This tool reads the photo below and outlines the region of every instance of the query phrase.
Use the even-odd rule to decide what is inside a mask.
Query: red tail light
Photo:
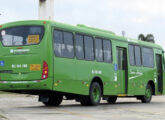
[[[44,79],[48,78],[48,65],[46,61],[44,61],[43,64],[43,70],[42,75],[42,79]]]

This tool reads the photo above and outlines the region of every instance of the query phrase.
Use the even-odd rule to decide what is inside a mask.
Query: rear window
[[[22,26],[18,27],[13,27],[4,29],[0,31],[0,39],[4,47],[5,46],[19,46],[30,45],[39,44],[43,36],[44,31],[44,27],[40,26]]]

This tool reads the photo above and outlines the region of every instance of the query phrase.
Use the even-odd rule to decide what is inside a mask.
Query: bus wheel
[[[141,99],[142,103],[150,103],[152,98],[152,89],[150,85],[148,84],[145,91],[145,95],[144,96],[143,95]]]
[[[63,99],[63,95],[58,93],[54,93],[54,92],[50,94],[49,93],[48,100],[45,102],[44,100],[43,103],[44,105],[49,106],[59,106],[61,103]]]
[[[112,96],[114,97],[108,97],[108,98],[107,102],[111,104],[114,104],[116,102],[117,98],[117,96]]]
[[[98,105],[100,103],[102,91],[101,90],[100,84],[96,82],[93,82],[91,85],[89,93],[89,96],[81,96],[80,99],[80,103],[85,106],[91,106]]]

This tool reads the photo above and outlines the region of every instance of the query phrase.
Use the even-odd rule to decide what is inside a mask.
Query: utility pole
[[[40,20],[53,20],[54,18],[54,0],[39,0],[39,11],[38,16]]]

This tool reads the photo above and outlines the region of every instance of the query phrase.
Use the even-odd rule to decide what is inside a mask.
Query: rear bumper
[[[44,80],[40,80],[26,81],[0,81],[0,90],[4,91],[3,90],[7,91],[10,90],[10,91],[14,90],[12,91],[17,90],[52,90],[53,79],[52,78],[48,78]]]

